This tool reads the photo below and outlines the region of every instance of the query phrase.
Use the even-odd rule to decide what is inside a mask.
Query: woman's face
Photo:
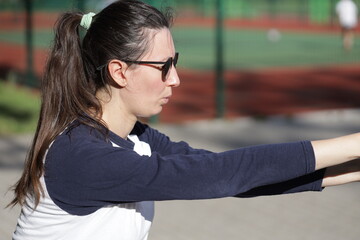
[[[127,84],[121,91],[121,96],[128,112],[128,113],[137,117],[149,117],[157,114],[161,112],[163,105],[169,102],[172,95],[172,88],[179,86],[180,82],[177,72],[174,66],[171,66],[166,78],[167,79],[162,79],[162,71],[151,66],[140,64],[133,64],[125,73]],[[161,30],[150,30],[149,36],[153,37],[149,45],[151,49],[138,61],[156,61],[163,62],[167,61],[170,57],[174,58],[175,54],[175,49],[172,37],[170,31],[165,28]],[[162,64],[150,64],[161,68]]]

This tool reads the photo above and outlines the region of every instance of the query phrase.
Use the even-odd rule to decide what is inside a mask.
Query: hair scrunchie
[[[88,13],[83,15],[81,20],[80,25],[81,26],[87,30],[89,29],[92,21],[92,17],[96,14],[92,12],[90,12]]]

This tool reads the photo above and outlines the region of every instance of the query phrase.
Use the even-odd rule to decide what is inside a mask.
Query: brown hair
[[[98,117],[102,115],[101,105],[95,94],[99,89],[104,88],[110,83],[111,79],[105,67],[99,70],[99,66],[106,65],[111,59],[138,59],[146,52],[149,42],[148,29],[155,29],[170,28],[171,14],[164,14],[152,7],[140,1],[134,0],[121,0],[113,3],[94,16],[90,27],[87,31],[82,42],[79,33],[79,27],[83,14],[79,13],[65,13],[60,16],[55,27],[55,39],[49,55],[41,85],[42,99],[40,115],[33,142],[26,159],[23,174],[14,187],[15,196],[9,205],[23,204],[27,195],[32,195],[35,199],[35,205],[38,205],[43,190],[39,180],[44,171],[43,158],[51,143],[73,120],[77,119],[82,123],[100,130],[104,129],[104,125]]]

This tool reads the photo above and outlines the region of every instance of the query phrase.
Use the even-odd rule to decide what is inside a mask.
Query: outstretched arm
[[[322,187],[332,186],[358,181],[360,181],[360,134],[356,133],[358,134],[353,134],[336,138],[324,140],[314,141],[312,143],[316,160],[316,169],[320,169],[327,168],[324,177]]]
[[[316,161],[315,168],[317,170],[334,166],[348,162],[352,160],[360,158],[360,135],[358,132],[357,134],[353,134],[345,136],[329,139],[324,140],[312,141],[312,144],[314,151]]]
[[[333,186],[354,182],[360,181],[360,159],[358,159],[348,162],[335,166],[327,168],[325,172],[324,178],[322,184],[323,187]]]

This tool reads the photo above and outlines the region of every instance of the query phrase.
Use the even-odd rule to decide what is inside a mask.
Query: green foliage
[[[39,94],[29,89],[22,87],[17,86],[13,84],[0,81],[0,135],[13,134],[30,133],[35,131],[39,113],[40,109],[40,99]]]

